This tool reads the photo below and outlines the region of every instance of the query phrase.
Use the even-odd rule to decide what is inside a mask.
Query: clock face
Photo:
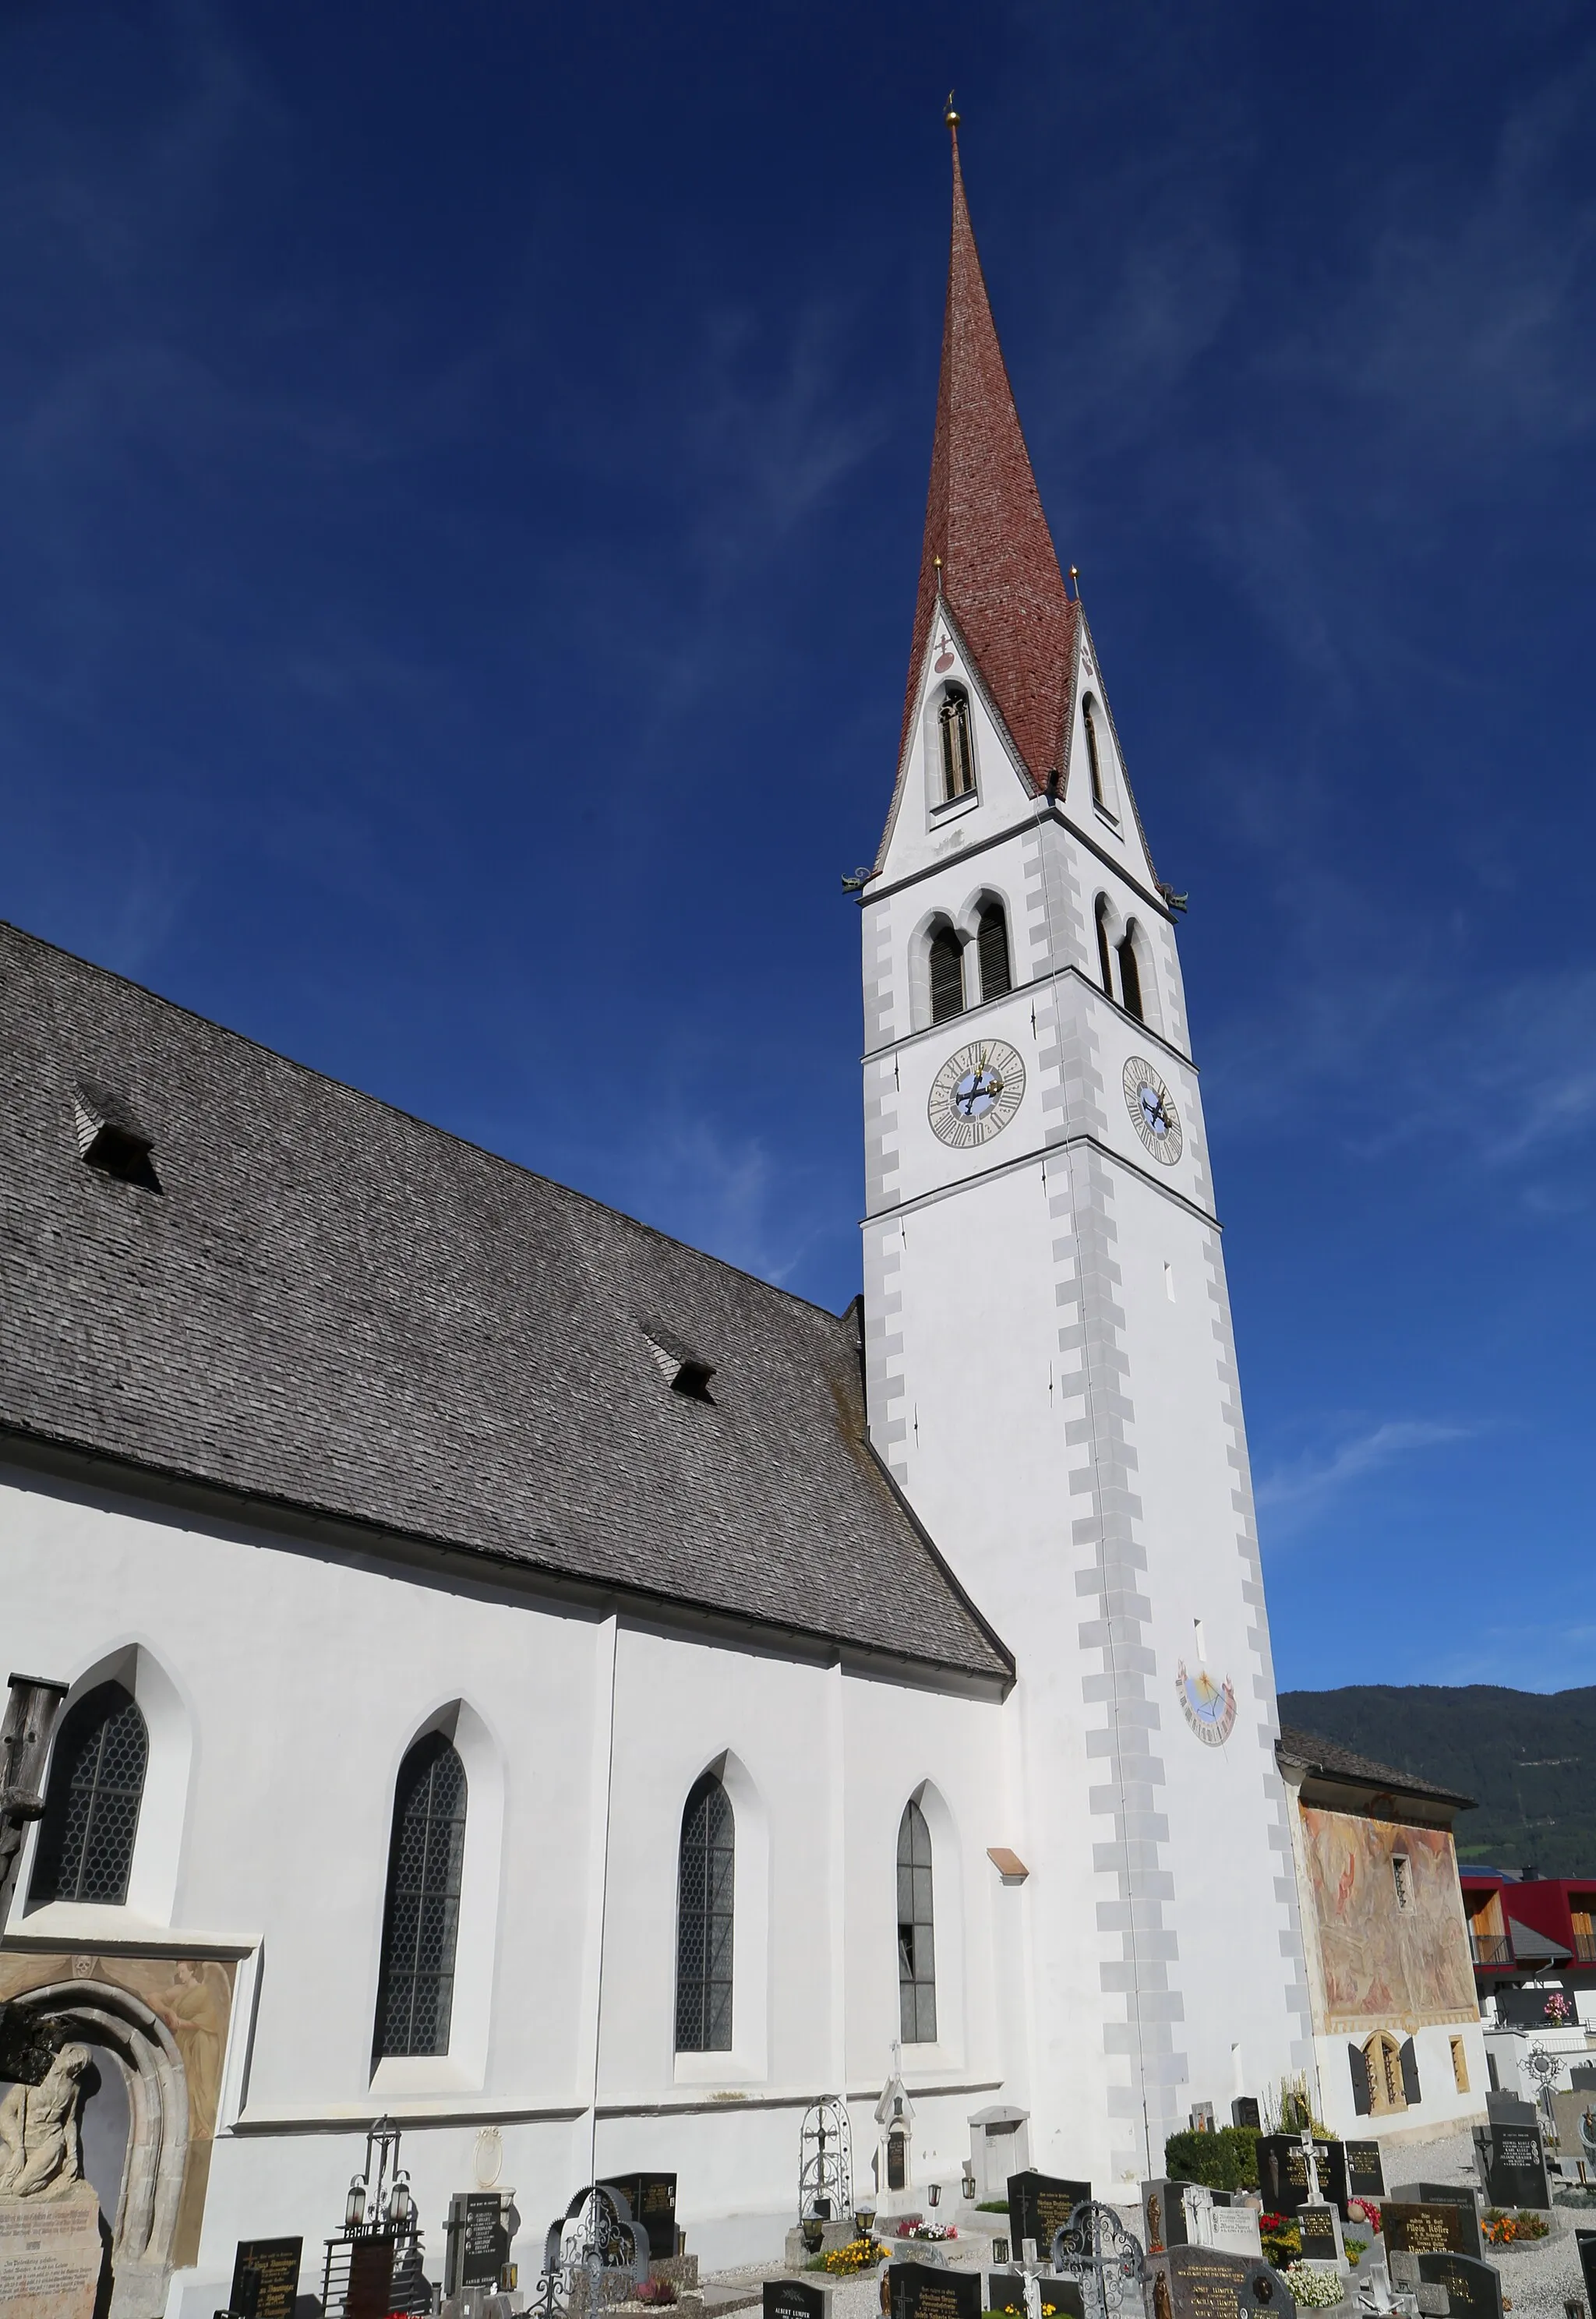
[[[1125,1063],[1123,1078],[1124,1097],[1131,1118],[1146,1149],[1161,1163],[1173,1166],[1181,1156],[1184,1141],[1182,1126],[1172,1095],[1156,1069],[1143,1059],[1133,1057]]]
[[[965,1046],[948,1058],[935,1077],[928,1100],[928,1116],[934,1133],[955,1150],[982,1144],[1000,1132],[1018,1112],[1024,1092],[1025,1078],[1022,1059],[1011,1046],[997,1041],[979,1041]]]

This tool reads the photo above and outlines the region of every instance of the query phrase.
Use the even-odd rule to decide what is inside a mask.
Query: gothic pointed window
[[[974,790],[975,780],[969,706],[967,694],[958,686],[950,686],[938,711],[942,778],[942,802],[950,802]]]
[[[982,1000],[987,1000],[1008,992],[1012,987],[1008,943],[1005,913],[1001,905],[994,901],[984,907],[979,916],[977,941]]]
[[[937,2035],[932,1845],[929,1828],[920,1807],[912,1800],[905,1808],[898,1832],[897,1857],[897,1927],[901,2039],[906,2044],[935,2043]]]
[[[1114,994],[1114,979],[1111,944],[1108,925],[1109,907],[1105,897],[1099,895],[1095,907],[1095,915],[1100,979],[1104,992],[1112,997]]]
[[[1129,927],[1118,948],[1123,1003],[1127,1010],[1140,1020],[1145,1020],[1140,974],[1133,929]]]
[[[962,1013],[964,1006],[962,952],[957,937],[950,927],[943,926],[932,937],[929,952],[932,1019],[933,1024]]]
[[[1091,795],[1094,805],[1103,811],[1109,810],[1104,783],[1096,720],[1096,705],[1091,696],[1084,697],[1082,707],[1083,725],[1087,757]]]
[[[119,1683],[111,1680],[95,1687],[68,1709],[57,1733],[30,1895],[35,1905],[55,1900],[120,1905],[126,1901],[148,1761],[149,1743],[145,1719],[131,1694]]]
[[[694,1786],[684,1808],[680,1843],[675,2044],[678,2053],[729,2052],[733,2040],[733,1974],[735,1877],[735,1814],[724,1785],[714,1773],[705,1773]]]
[[[406,1754],[396,1783],[374,2040],[374,2058],[445,2055],[449,2047],[467,1806],[467,1781],[462,1759],[446,1735],[435,1730],[425,1735]]]

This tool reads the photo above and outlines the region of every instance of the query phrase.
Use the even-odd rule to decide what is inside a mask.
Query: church
[[[882,767],[880,851],[862,884],[863,1294],[835,1315],[324,1077],[13,927],[0,930],[0,1449],[9,1665],[69,1685],[0,1955],[0,1991],[94,2055],[82,2159],[114,2239],[115,2319],[192,2319],[225,2303],[238,2240],[302,2233],[308,2291],[377,2116],[396,2120],[433,2269],[450,2196],[485,2182],[513,2192],[521,2287],[536,2278],[545,2227],[584,2183],[653,2168],[677,2174],[679,2222],[707,2268],[775,2255],[796,2213],[802,2115],[824,2095],[850,2104],[859,2197],[875,2196],[873,2113],[896,2062],[915,2120],[906,2185],[955,2198],[973,2143],[1108,2191],[1162,2171],[1165,2135],[1315,2062],[1244,1425],[1201,1087],[1188,1038],[1171,890],[1154,871],[1093,635],[1054,552],[971,235],[954,122],[952,232],[932,466],[897,763]]]

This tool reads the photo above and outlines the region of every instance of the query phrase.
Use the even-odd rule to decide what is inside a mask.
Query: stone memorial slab
[[[455,2289],[485,2288],[496,2292],[509,2256],[509,2236],[504,2224],[501,2201],[496,2192],[455,2194],[452,2198],[448,2227],[452,2240]]]
[[[1421,2287],[1442,2287],[1447,2294],[1450,2319],[1504,2319],[1501,2273],[1490,2263],[1455,2253],[1428,2252],[1417,2255]]]
[[[886,2276],[889,2319],[981,2319],[983,2281],[978,2271],[958,2271],[910,2260],[889,2264]]]
[[[1341,2237],[1339,2217],[1335,2207],[1326,2202],[1307,2202],[1298,2208],[1295,2218],[1301,2240],[1302,2260],[1337,2269],[1345,2266],[1346,2257]]]
[[[1194,2242],[1235,2255],[1263,2260],[1258,2213],[1250,2207],[1215,2204],[1204,2210]]]
[[[1383,2237],[1386,2250],[1405,2253],[1451,2252],[1483,2260],[1477,2212],[1471,2194],[1466,2205],[1456,2199],[1386,2200],[1382,2206]]]
[[[1573,2233],[1586,2295],[1587,2309],[1596,2312],[1596,2230],[1576,2228]]]
[[[1148,2258],[1144,2296],[1149,2319],[1295,2319],[1296,2306],[1285,2281],[1265,2262],[1207,2248],[1180,2247]]]
[[[641,2224],[647,2233],[649,2259],[655,2260],[674,2257],[677,2251],[676,2200],[678,2178],[675,2172],[641,2172],[607,2176],[607,2183],[626,2194],[634,2223]]]
[[[1265,2211],[1294,2215],[1312,2196],[1305,2154],[1299,2135],[1260,2135],[1257,2147],[1259,2184]],[[1321,2197],[1334,2205],[1345,2221],[1348,2189],[1344,2143],[1316,2139],[1313,2145]]]
[[[1091,2182],[1050,2177],[1032,2169],[1007,2178],[1011,2237],[1022,2247],[1027,2239],[1033,2239],[1043,2260],[1049,2256],[1056,2231],[1066,2226],[1076,2206],[1091,2199]]]
[[[1596,2091],[1582,2089],[1556,2091],[1552,2097],[1560,2157],[1565,2168],[1576,2168],[1582,2161],[1589,2174],[1596,2171]]]
[[[351,2248],[349,2275],[346,2293],[345,2319],[384,2319],[391,2311],[394,2243],[391,2238],[375,2236],[355,2241]]]
[[[1083,2292],[1078,2280],[1039,2272],[1036,2276],[1044,2317],[1050,2308],[1058,2319],[1086,2319]],[[986,2310],[1025,2319],[1025,2273],[1015,2269],[1000,2269],[987,2274]]]
[[[294,2319],[303,2243],[302,2236],[238,2242],[228,2309],[239,2319]]]
[[[1503,2123],[1492,2119],[1483,2131],[1475,2134],[1488,2203],[1503,2207],[1548,2208],[1551,2201],[1540,2129],[1536,2124]]]
[[[1238,2097],[1231,2101],[1231,2122],[1233,2126],[1256,2130],[1261,2130],[1261,2118],[1259,2103],[1256,2098]]]
[[[1141,2183],[1142,2237],[1147,2252],[1162,2252],[1170,2245],[1181,2245],[1190,2242],[1184,2194],[1191,2186],[1180,2178],[1157,2178]]]
[[[764,2282],[762,2319],[828,2319],[832,2289],[827,2286],[805,2278],[801,2280],[768,2280]]]
[[[1485,2097],[1488,2119],[1494,2122],[1531,2125],[1536,2123],[1536,2108],[1533,2103],[1508,2090],[1491,2089]]]
[[[0,2311],[6,2319],[93,2319],[104,2258],[98,2197],[89,2183],[79,2181],[60,2197],[0,2197]]]
[[[1380,2143],[1373,2140],[1362,2142],[1348,2141],[1342,2145],[1344,2152],[1348,2197],[1383,2198],[1386,2194]]]

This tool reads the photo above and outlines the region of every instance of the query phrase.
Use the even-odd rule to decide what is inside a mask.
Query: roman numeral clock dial
[[[1021,1056],[1010,1046],[999,1041],[979,1041],[962,1047],[948,1058],[934,1078],[928,1100],[928,1118],[934,1134],[953,1149],[966,1149],[985,1143],[1000,1132],[1016,1114],[1023,1096],[1026,1078]]]
[[[1124,1098],[1132,1124],[1147,1150],[1162,1164],[1171,1166],[1180,1159],[1184,1142],[1183,1129],[1172,1094],[1154,1067],[1142,1058],[1133,1057],[1123,1065],[1123,1084]]]

